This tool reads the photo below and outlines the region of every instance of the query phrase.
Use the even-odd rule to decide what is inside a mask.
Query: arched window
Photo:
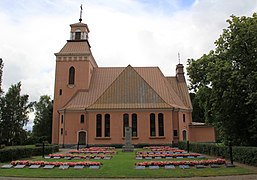
[[[78,29],[75,31],[75,40],[80,40],[81,38],[81,31],[82,30]]]
[[[129,127],[129,115],[127,114],[123,114],[123,137],[125,137],[125,128],[128,127]]]
[[[156,132],[155,121],[155,115],[156,114],[152,113],[150,115],[150,136],[156,136]]]
[[[164,117],[162,113],[159,113],[158,116],[158,124],[159,136],[164,136]]]
[[[186,130],[184,130],[182,131],[183,141],[186,141],[187,139],[187,134]]]
[[[132,137],[137,137],[137,114],[132,114]]]
[[[69,72],[69,83],[70,85],[74,85],[75,79],[75,69],[72,65],[72,67],[70,67]]]
[[[105,137],[110,137],[110,114],[105,114]]]
[[[96,137],[101,137],[102,135],[102,115],[101,114],[97,114],[96,117]]]
[[[84,116],[83,113],[80,117],[80,123],[84,123]]]

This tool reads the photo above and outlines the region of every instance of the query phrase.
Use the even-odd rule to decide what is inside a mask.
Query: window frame
[[[156,114],[152,113],[150,115],[150,136],[152,137],[156,137],[156,130],[155,119],[155,115]]]
[[[96,137],[102,137],[102,115],[101,114],[97,114],[96,117]]]

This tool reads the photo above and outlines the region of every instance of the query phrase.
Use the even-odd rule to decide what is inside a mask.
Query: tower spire
[[[80,16],[79,21],[81,24],[82,20],[82,9],[83,11],[82,7],[82,3],[80,7],[81,11],[80,9]]]
[[[180,53],[178,51],[178,55],[179,65],[180,63]]]

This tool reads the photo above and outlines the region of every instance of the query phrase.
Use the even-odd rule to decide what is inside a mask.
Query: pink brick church
[[[93,56],[88,38],[89,30],[87,24],[82,23],[80,18],[80,22],[71,25],[70,38],[61,50],[55,54],[56,58],[56,65],[54,97],[52,143],[67,146],[74,145],[78,143],[86,145],[103,145],[124,144],[125,127],[131,127],[132,131],[132,144],[136,145],[141,144],[169,144],[184,140],[199,142],[215,142],[215,137],[214,128],[201,123],[196,123],[192,122],[192,106],[185,78],[182,64],[177,64],[175,76],[164,76],[161,70],[157,67],[134,67],[130,65],[126,67],[99,67]]]

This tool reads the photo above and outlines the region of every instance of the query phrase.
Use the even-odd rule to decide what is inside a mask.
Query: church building
[[[124,145],[125,127],[131,127],[132,135],[132,144],[136,145],[143,144],[171,144],[179,141],[186,140],[198,142],[215,142],[215,137],[214,128],[201,123],[196,123],[192,122],[192,106],[184,74],[183,65],[179,63],[176,67],[176,74],[173,76],[165,76],[158,67],[134,67],[130,65],[126,67],[99,67],[93,56],[88,38],[89,30],[88,26],[80,19],[79,23],[71,24],[70,39],[58,53],[55,53],[56,59],[56,65],[54,95],[53,120],[52,129],[52,143],[64,146],[70,146],[78,144],[89,145]]]

